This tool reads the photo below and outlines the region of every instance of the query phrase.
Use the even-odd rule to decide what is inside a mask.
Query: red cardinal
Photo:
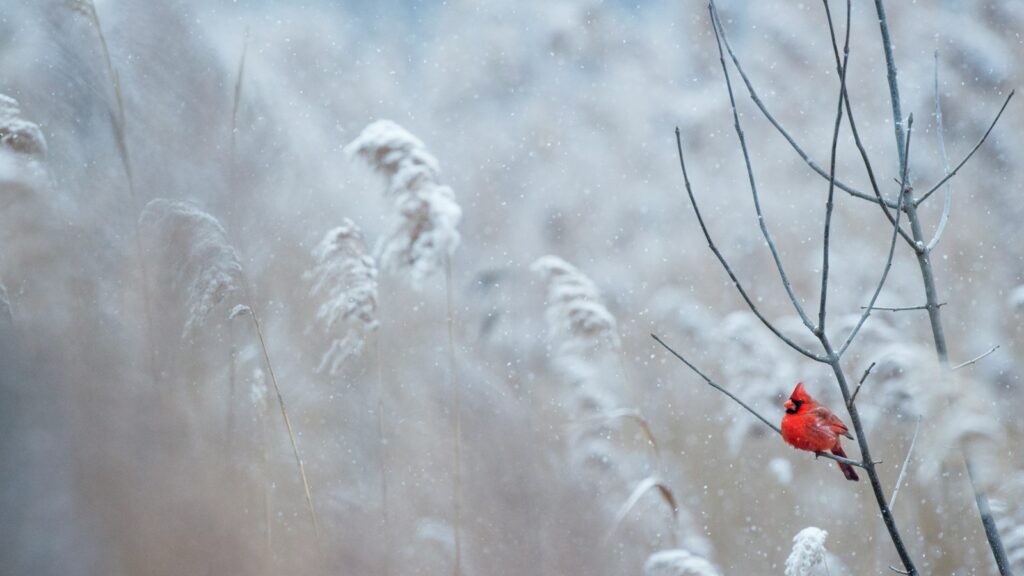
[[[782,436],[785,442],[798,449],[816,452],[831,451],[832,454],[842,457],[847,457],[840,443],[840,435],[853,439],[844,423],[827,408],[818,404],[805,390],[802,383],[798,383],[788,401],[784,405],[786,409],[781,425]],[[840,468],[848,480],[856,481],[860,479],[851,464],[839,463]]]

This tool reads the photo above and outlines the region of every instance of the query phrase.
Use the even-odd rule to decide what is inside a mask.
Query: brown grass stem
[[[115,105],[109,112],[119,155],[126,178],[131,203],[133,228],[137,263],[140,272],[142,289],[141,293],[145,323],[145,343],[149,351],[149,360],[151,377],[155,387],[159,382],[159,371],[155,344],[152,305],[150,301],[148,273],[137,216],[140,208],[135,186],[134,174],[126,136],[126,119],[120,77],[113,64],[110,51],[96,7],[92,0],[82,0],[80,7],[96,33],[102,50],[105,67],[111,82]]]
[[[388,501],[387,462],[387,442],[385,434],[384,417],[384,395],[383,368],[381,348],[381,339],[382,329],[378,327],[375,340],[375,357],[377,377],[378,402],[377,409],[377,427],[379,454],[378,459],[381,493],[381,505],[382,527],[384,546],[382,557],[382,571],[384,576],[390,576],[390,564],[391,542]]]
[[[453,396],[454,440],[453,500],[454,524],[453,528],[454,536],[455,554],[453,572],[455,576],[461,576],[461,515],[462,511],[461,490],[461,460],[462,456],[461,405],[460,390],[455,368],[454,333],[454,319],[451,254],[445,254],[445,274],[447,317],[448,358],[448,371],[449,385]]]
[[[248,296],[247,289],[247,297],[251,311],[250,315],[253,321],[272,385],[273,385],[280,409],[287,431],[300,477],[304,488],[306,502],[314,532],[318,543],[320,539],[320,531],[311,494],[310,486],[303,462],[297,444],[296,438],[270,357],[263,330],[252,301]]]

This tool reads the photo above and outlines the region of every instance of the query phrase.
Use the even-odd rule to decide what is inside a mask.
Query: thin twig
[[[894,505],[898,494],[904,480],[905,476],[914,448],[920,427],[921,421],[921,417],[919,417],[915,426],[915,430],[906,456],[897,479],[889,504],[890,509],[894,508]]]
[[[936,352],[941,365],[949,366],[948,351],[940,312],[934,274],[925,245],[916,206],[942,184],[943,179],[921,199],[910,202],[906,209],[914,240],[914,245],[929,308],[928,313]],[[973,476],[971,458],[967,452],[961,451],[975,495],[976,503],[989,545],[1001,576],[1012,576],[1012,570],[1003,544],[988,504],[987,496]],[[875,0],[876,8],[888,73],[888,80],[898,147],[902,140],[902,128],[900,113],[900,103],[896,67],[883,0]],[[985,139],[1013,95],[1012,91],[992,125],[978,144],[957,168],[965,163]],[[905,158],[901,158],[901,171],[905,168]],[[913,568],[904,561],[904,565],[913,573]],[[904,191],[904,196],[911,197],[910,191]]]
[[[774,334],[782,341],[801,354],[813,360],[824,362],[823,358],[802,347],[780,331],[761,313],[740,282],[738,278],[712,239],[702,216],[699,206],[696,202],[688,176],[681,141],[680,132],[678,126],[675,131],[678,155],[686,189],[699,224],[710,249],[720,262],[739,293],[754,315]]]
[[[890,96],[899,163],[901,173],[906,172],[907,157],[904,153],[904,143],[906,139],[897,78],[897,70],[893,53],[893,44],[890,37],[887,17],[882,0],[875,0],[876,7],[887,67],[888,84],[890,89]]]
[[[848,407],[852,406],[855,402],[861,388],[871,372],[877,363],[873,361],[865,371],[859,381],[851,397],[849,402],[847,403]]]
[[[843,98],[846,110],[846,114],[854,141],[861,158],[877,203],[891,225],[896,226],[896,219],[889,208],[897,206],[899,201],[894,203],[884,199],[876,178],[874,169],[860,135],[855,118],[848,90],[843,93]],[[830,12],[826,5],[826,14],[829,24],[830,37],[837,73],[841,73],[845,66],[840,56]],[[909,234],[901,228],[897,226],[899,234],[912,246],[916,246]],[[899,185],[900,179],[895,179]]]
[[[930,306],[926,304],[924,305],[900,307],[892,307],[874,306],[870,307],[871,310],[896,312],[905,311],[928,310]],[[947,304],[946,302],[936,304],[937,307],[941,307]],[[861,309],[864,310],[869,309],[869,307],[862,306]]]
[[[887,530],[901,562],[910,574],[917,575],[917,570],[897,526],[895,518],[889,506],[874,463],[871,458],[870,449],[857,406],[853,403],[846,377],[841,364],[841,351],[837,353],[831,344],[826,333],[822,331],[817,336],[822,345],[848,409],[851,422],[875,500]],[[850,344],[871,311],[891,266],[897,235],[900,231],[899,218],[905,200],[909,195],[907,164],[903,163],[901,167],[901,192],[897,203],[896,216],[892,221],[893,227],[893,234],[888,258],[882,278],[869,306],[844,346]],[[909,156],[909,145],[910,139],[908,135],[905,148],[901,146],[901,155],[905,158]],[[838,62],[838,50],[834,33],[831,33],[832,46]],[[823,0],[829,22],[829,29],[833,29],[827,0]],[[866,169],[871,169],[866,154],[862,153]],[[881,201],[880,192],[872,179],[874,191]],[[848,114],[852,131],[854,124],[852,114]],[[847,0],[847,11],[851,9],[852,0]],[[847,108],[849,113],[850,106],[847,98]],[[883,202],[882,209],[888,214]]]
[[[850,20],[851,11],[848,4],[843,60],[839,71],[840,81],[840,87],[830,155],[829,185],[828,190],[823,238],[823,246],[821,286],[817,332],[825,332],[829,269],[829,250],[831,234],[831,225],[834,205],[835,175],[839,133],[843,116],[843,104],[846,94],[846,82],[849,56]],[[831,34],[834,42],[835,34],[830,13],[828,20]],[[824,4],[827,13],[829,9],[827,0]]]
[[[741,126],[730,77],[726,64],[719,30],[721,26],[712,0],[708,7],[717,43],[722,71],[724,76],[732,113],[734,130],[737,136],[743,156],[759,227],[769,249],[784,287],[792,304],[805,325],[810,331],[814,332],[815,328],[796,296],[784,268],[773,238],[767,227],[766,220],[762,210],[752,165],[743,130]]]
[[[996,125],[1010,101],[1016,93],[1014,89],[1007,97],[993,120],[986,131],[975,145],[957,166],[934,185],[924,194],[916,200],[915,206],[920,205],[947,181],[958,173],[958,172],[971,158],[983,144]]]
[[[853,341],[870,315],[880,293],[885,283],[892,264],[901,214],[906,193],[901,193],[897,204],[895,221],[887,259],[880,279],[867,307],[865,307],[857,324],[838,351],[838,355],[841,357]],[[905,153],[909,154],[910,133],[913,123],[913,114],[908,120],[908,135]],[[902,173],[902,185],[906,185],[907,173],[907,164],[905,164]]]
[[[943,165],[943,171],[948,173],[949,169],[948,157],[944,140],[944,136],[938,77],[939,57],[937,49],[934,53],[934,99],[936,130],[936,137]],[[933,237],[926,245],[926,251],[931,252],[938,243],[947,225],[951,209],[952,191],[952,184],[951,179],[947,179],[943,210],[936,230]]]
[[[729,391],[714,381],[672,348],[656,335],[652,333],[651,337],[700,377],[709,385],[725,395],[745,409],[774,431],[781,436],[781,429]],[[814,456],[827,458],[839,462],[862,468],[865,468],[864,463],[823,452],[817,452]]]
[[[729,56],[748,91],[750,98],[768,121],[783,137],[800,157],[813,171],[826,180],[830,178],[829,173],[820,167],[802,148],[769,111],[757,92],[731,47],[725,30],[723,26],[719,31],[723,43]],[[839,180],[835,180],[835,186],[852,196],[872,202],[878,202],[877,198],[871,195],[857,190]],[[717,9],[712,1],[713,9],[717,15]]]
[[[1000,345],[996,344],[988,350],[982,354],[972,359],[957,365],[951,368],[952,371],[958,370],[967,366],[972,365],[984,358],[990,355],[1000,348]]]

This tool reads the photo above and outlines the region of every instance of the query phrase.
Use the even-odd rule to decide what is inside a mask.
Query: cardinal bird
[[[853,439],[844,423],[826,407],[820,405],[806,392],[802,383],[798,383],[788,400],[784,405],[786,410],[781,423],[781,430],[784,441],[795,448],[815,452],[829,451],[833,454],[845,458],[846,456],[840,442],[840,435]],[[838,463],[847,480],[856,481],[860,479],[851,464]]]

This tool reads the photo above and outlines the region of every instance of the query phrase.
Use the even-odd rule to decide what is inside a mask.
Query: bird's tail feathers
[[[859,477],[852,465],[840,462],[838,464],[846,479],[852,481],[858,481]],[[838,442],[831,450],[832,454],[846,458],[846,453]]]

